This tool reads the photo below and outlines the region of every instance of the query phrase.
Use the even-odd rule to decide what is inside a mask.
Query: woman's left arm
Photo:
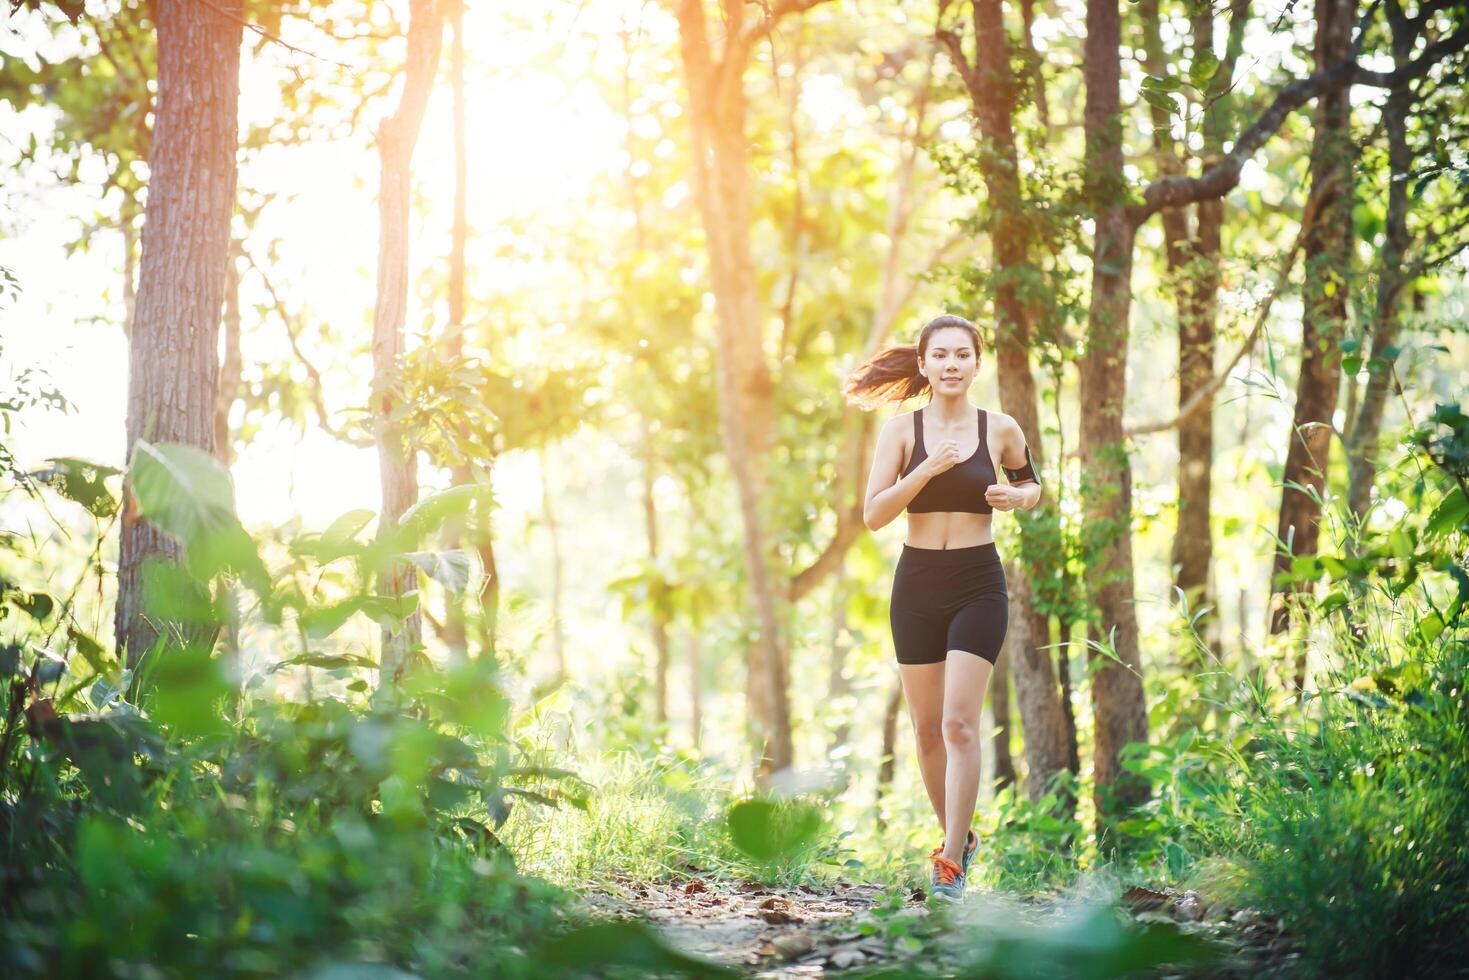
[[[1022,430],[1016,421],[1008,416],[1003,416],[1004,420],[1000,433],[1000,463],[1011,486],[993,485],[986,494],[986,498],[993,509],[1012,510],[1030,510],[1039,503],[1043,491],[1034,467],[1033,461]]]

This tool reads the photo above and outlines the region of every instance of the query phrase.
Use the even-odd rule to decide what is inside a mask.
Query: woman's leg
[[[953,649],[948,655],[942,713],[942,733],[947,762],[944,791],[946,836],[943,856],[960,863],[975,809],[980,777],[981,746],[978,734],[980,711],[993,669],[990,662],[973,653]]]
[[[959,863],[970,830],[979,786],[981,747],[978,735],[981,708],[1007,628],[1008,598],[1002,579],[975,597],[958,611],[949,624],[944,704],[942,726],[948,762],[946,776],[946,836],[944,856]]]
[[[899,664],[904,693],[915,736],[919,767],[923,782],[942,828],[945,820],[945,785],[947,761],[942,725],[944,709],[946,663],[939,661],[934,663],[912,664]]]

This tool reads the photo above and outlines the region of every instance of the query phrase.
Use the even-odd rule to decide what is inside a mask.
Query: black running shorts
[[[1008,593],[1003,567],[994,542],[957,549],[923,549],[904,544],[894,575],[890,606],[890,622],[897,661],[906,665],[945,662],[949,650],[969,652],[994,664],[998,659],[1008,623]]]

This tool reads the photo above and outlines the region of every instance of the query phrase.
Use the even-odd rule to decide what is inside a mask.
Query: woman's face
[[[922,373],[927,377],[934,392],[941,394],[957,394],[967,391],[977,372],[978,360],[973,341],[969,332],[960,327],[945,327],[934,331],[930,336],[927,349],[920,363]]]

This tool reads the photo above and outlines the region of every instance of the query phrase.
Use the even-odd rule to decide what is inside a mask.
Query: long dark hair
[[[931,388],[928,379],[918,372],[918,363],[926,353],[930,337],[935,330],[950,327],[959,327],[968,331],[972,339],[977,359],[982,351],[980,335],[977,327],[970,321],[957,315],[945,314],[929,320],[921,329],[916,343],[891,346],[870,357],[849,374],[842,388],[846,401],[870,410],[888,401],[902,402]]]

